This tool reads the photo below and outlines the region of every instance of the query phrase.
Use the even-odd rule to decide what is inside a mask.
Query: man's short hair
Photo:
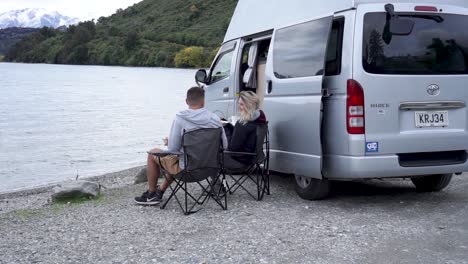
[[[205,92],[203,88],[197,87],[191,87],[187,92],[187,97],[186,99],[188,104],[191,105],[199,105],[203,103],[204,101],[205,96]]]

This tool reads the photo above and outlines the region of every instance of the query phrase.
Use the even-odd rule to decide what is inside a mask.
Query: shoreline
[[[0,199],[6,196],[11,196],[11,195],[28,193],[35,194],[49,191],[58,185],[75,181],[76,180],[68,179],[67,180],[57,181],[59,182],[45,183],[45,184],[28,187],[21,187],[16,189],[4,191],[0,191]],[[143,168],[146,166],[142,165],[141,166],[137,166],[126,169],[115,171],[109,172],[105,172],[102,174],[90,176],[83,177],[79,177],[78,180],[84,180],[95,181],[100,179],[109,177],[111,175],[131,170],[138,168]]]
[[[48,204],[51,196],[53,188],[61,184],[72,182],[73,181],[68,180],[60,182],[36,187],[27,188],[20,190],[15,190],[11,192],[0,193],[0,214],[8,213],[13,211],[35,209]],[[133,185],[134,177],[146,166],[139,166],[115,172],[107,173],[95,176],[81,178],[78,180],[84,180],[97,182],[103,186],[103,191],[120,188]]]
[[[121,67],[126,68],[151,69],[161,69],[182,70],[191,70],[195,71],[199,69],[201,67],[187,68],[170,67],[158,66],[143,66],[121,65],[112,65],[90,64],[66,64],[48,63],[44,63],[24,62],[20,62],[4,61],[0,60],[0,63],[9,64],[20,64],[41,65],[45,65],[66,66],[80,66],[101,67],[116,67],[114,68]],[[201,68],[205,69],[208,67],[202,67]]]

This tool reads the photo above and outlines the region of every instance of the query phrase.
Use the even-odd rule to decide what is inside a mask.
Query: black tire
[[[452,174],[439,174],[437,175],[433,175],[423,176],[412,178],[411,179],[417,190],[423,192],[433,192],[440,191],[447,187],[450,182],[452,178]]]
[[[302,198],[306,200],[317,200],[324,199],[329,194],[330,190],[330,182],[326,179],[318,179],[307,177],[299,176],[295,176],[296,185],[295,189],[298,195]]]

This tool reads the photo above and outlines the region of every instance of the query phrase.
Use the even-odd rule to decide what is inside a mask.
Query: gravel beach
[[[299,198],[294,192],[294,178],[283,175],[272,175],[271,194],[258,203],[240,191],[228,197],[228,210],[224,211],[214,202],[209,203],[205,209],[193,215],[184,216],[175,202],[170,202],[166,210],[161,210],[157,207],[143,207],[134,205],[133,197],[142,193],[146,188],[146,184],[132,185],[133,177],[140,171],[141,167],[92,178],[106,187],[100,199],[74,204],[54,204],[49,202],[51,187],[0,195],[0,263],[468,263],[468,175],[456,176],[448,188],[438,193],[418,193],[409,181],[391,181],[342,182],[334,184],[330,198],[322,201],[306,201]]]

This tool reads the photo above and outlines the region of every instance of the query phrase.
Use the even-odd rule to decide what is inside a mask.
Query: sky
[[[0,14],[8,11],[29,8],[43,8],[52,11],[57,11],[63,15],[79,18],[80,20],[87,19],[98,18],[101,16],[108,16],[114,13],[119,8],[125,9],[127,7],[142,0],[0,0]]]

